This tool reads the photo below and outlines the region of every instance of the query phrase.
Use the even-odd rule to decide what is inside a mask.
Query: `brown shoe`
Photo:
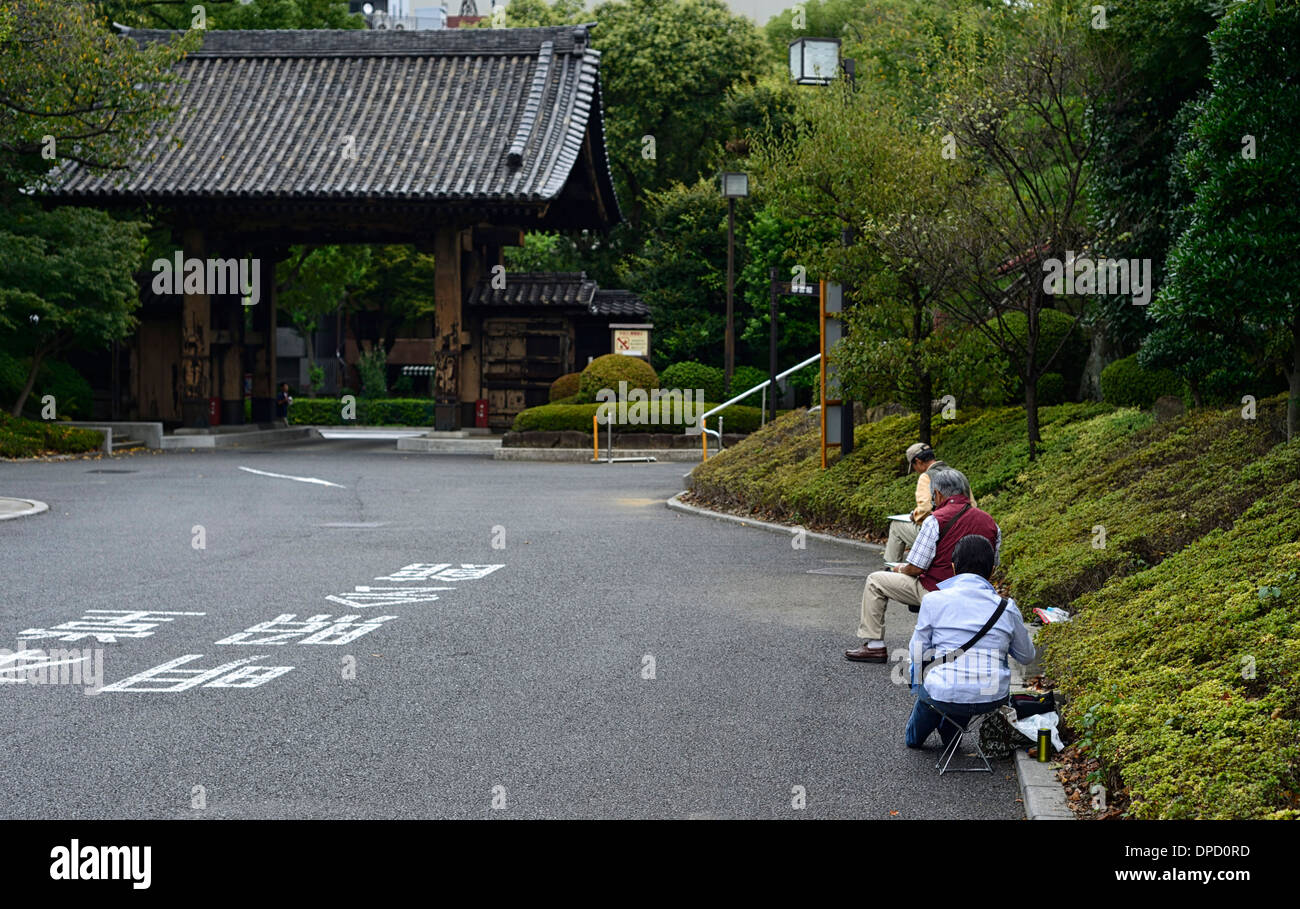
[[[870,647],[865,641],[858,649],[845,651],[845,658],[850,661],[884,663],[888,662],[888,651],[886,647]]]

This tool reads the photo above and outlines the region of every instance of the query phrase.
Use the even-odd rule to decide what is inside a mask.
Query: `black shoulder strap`
[[[936,665],[941,665],[954,660],[968,651],[992,629],[1007,608],[1008,602],[1007,597],[1001,597],[998,607],[980,630],[960,648],[946,653],[943,657],[924,663],[922,670],[922,680],[928,671]]]

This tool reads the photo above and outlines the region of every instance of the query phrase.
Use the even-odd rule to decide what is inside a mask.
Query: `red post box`
[[[485,399],[478,399],[475,403],[475,424],[477,428],[488,428],[489,422],[488,401]]]
[[[209,398],[208,414],[209,426],[217,426],[221,425],[221,400],[218,396]]]

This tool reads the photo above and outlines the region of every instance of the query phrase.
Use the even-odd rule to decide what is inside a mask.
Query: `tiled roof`
[[[650,311],[649,306],[633,293],[626,290],[597,290],[590,305],[590,309],[594,314],[616,316],[648,316]]]
[[[625,290],[602,290],[582,272],[507,272],[504,288],[492,288],[490,278],[481,279],[469,292],[466,301],[469,306],[544,307],[582,308],[592,315],[629,316],[644,316],[649,314],[649,307],[632,293]]]
[[[568,227],[606,227],[620,219],[605,151],[598,73],[600,52],[591,49],[586,26],[511,29],[235,31],[207,31],[202,48],[176,64],[182,80],[168,87],[169,101],[179,109],[162,135],[149,143],[126,175],[96,174],[72,163],[59,177],[54,197],[167,203],[179,200],[436,203],[447,208],[507,206],[538,216],[547,203],[562,210]],[[175,33],[133,30],[127,34],[143,44]]]
[[[470,291],[466,303],[471,306],[540,306],[589,308],[597,289],[596,281],[586,278],[585,272],[508,272],[505,277],[505,288],[492,288],[490,278],[481,279]]]

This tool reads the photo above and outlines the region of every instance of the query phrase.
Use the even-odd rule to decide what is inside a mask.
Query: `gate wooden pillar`
[[[210,298],[206,292],[193,293],[185,292],[182,299],[181,324],[181,414],[184,427],[209,427],[209,398],[212,394],[209,358],[211,333],[210,318]],[[204,231],[197,227],[186,227],[182,232],[182,247],[185,260],[205,260],[207,255],[207,239]],[[206,290],[206,282],[200,282],[200,290]],[[184,284],[184,274],[175,277]]]
[[[442,227],[437,230],[434,237],[435,277],[434,285],[435,308],[434,331],[434,389],[436,417],[435,424],[437,429],[457,429],[461,426],[460,409],[463,316],[462,309],[463,301],[461,279],[461,246],[460,231],[453,227]]]
[[[259,300],[252,308],[252,332],[246,335],[245,344],[252,349],[252,382],[251,415],[254,423],[270,422],[275,419],[276,377],[277,356],[276,347],[276,324],[275,265],[281,251],[268,247],[253,249],[253,256],[259,260]]]

